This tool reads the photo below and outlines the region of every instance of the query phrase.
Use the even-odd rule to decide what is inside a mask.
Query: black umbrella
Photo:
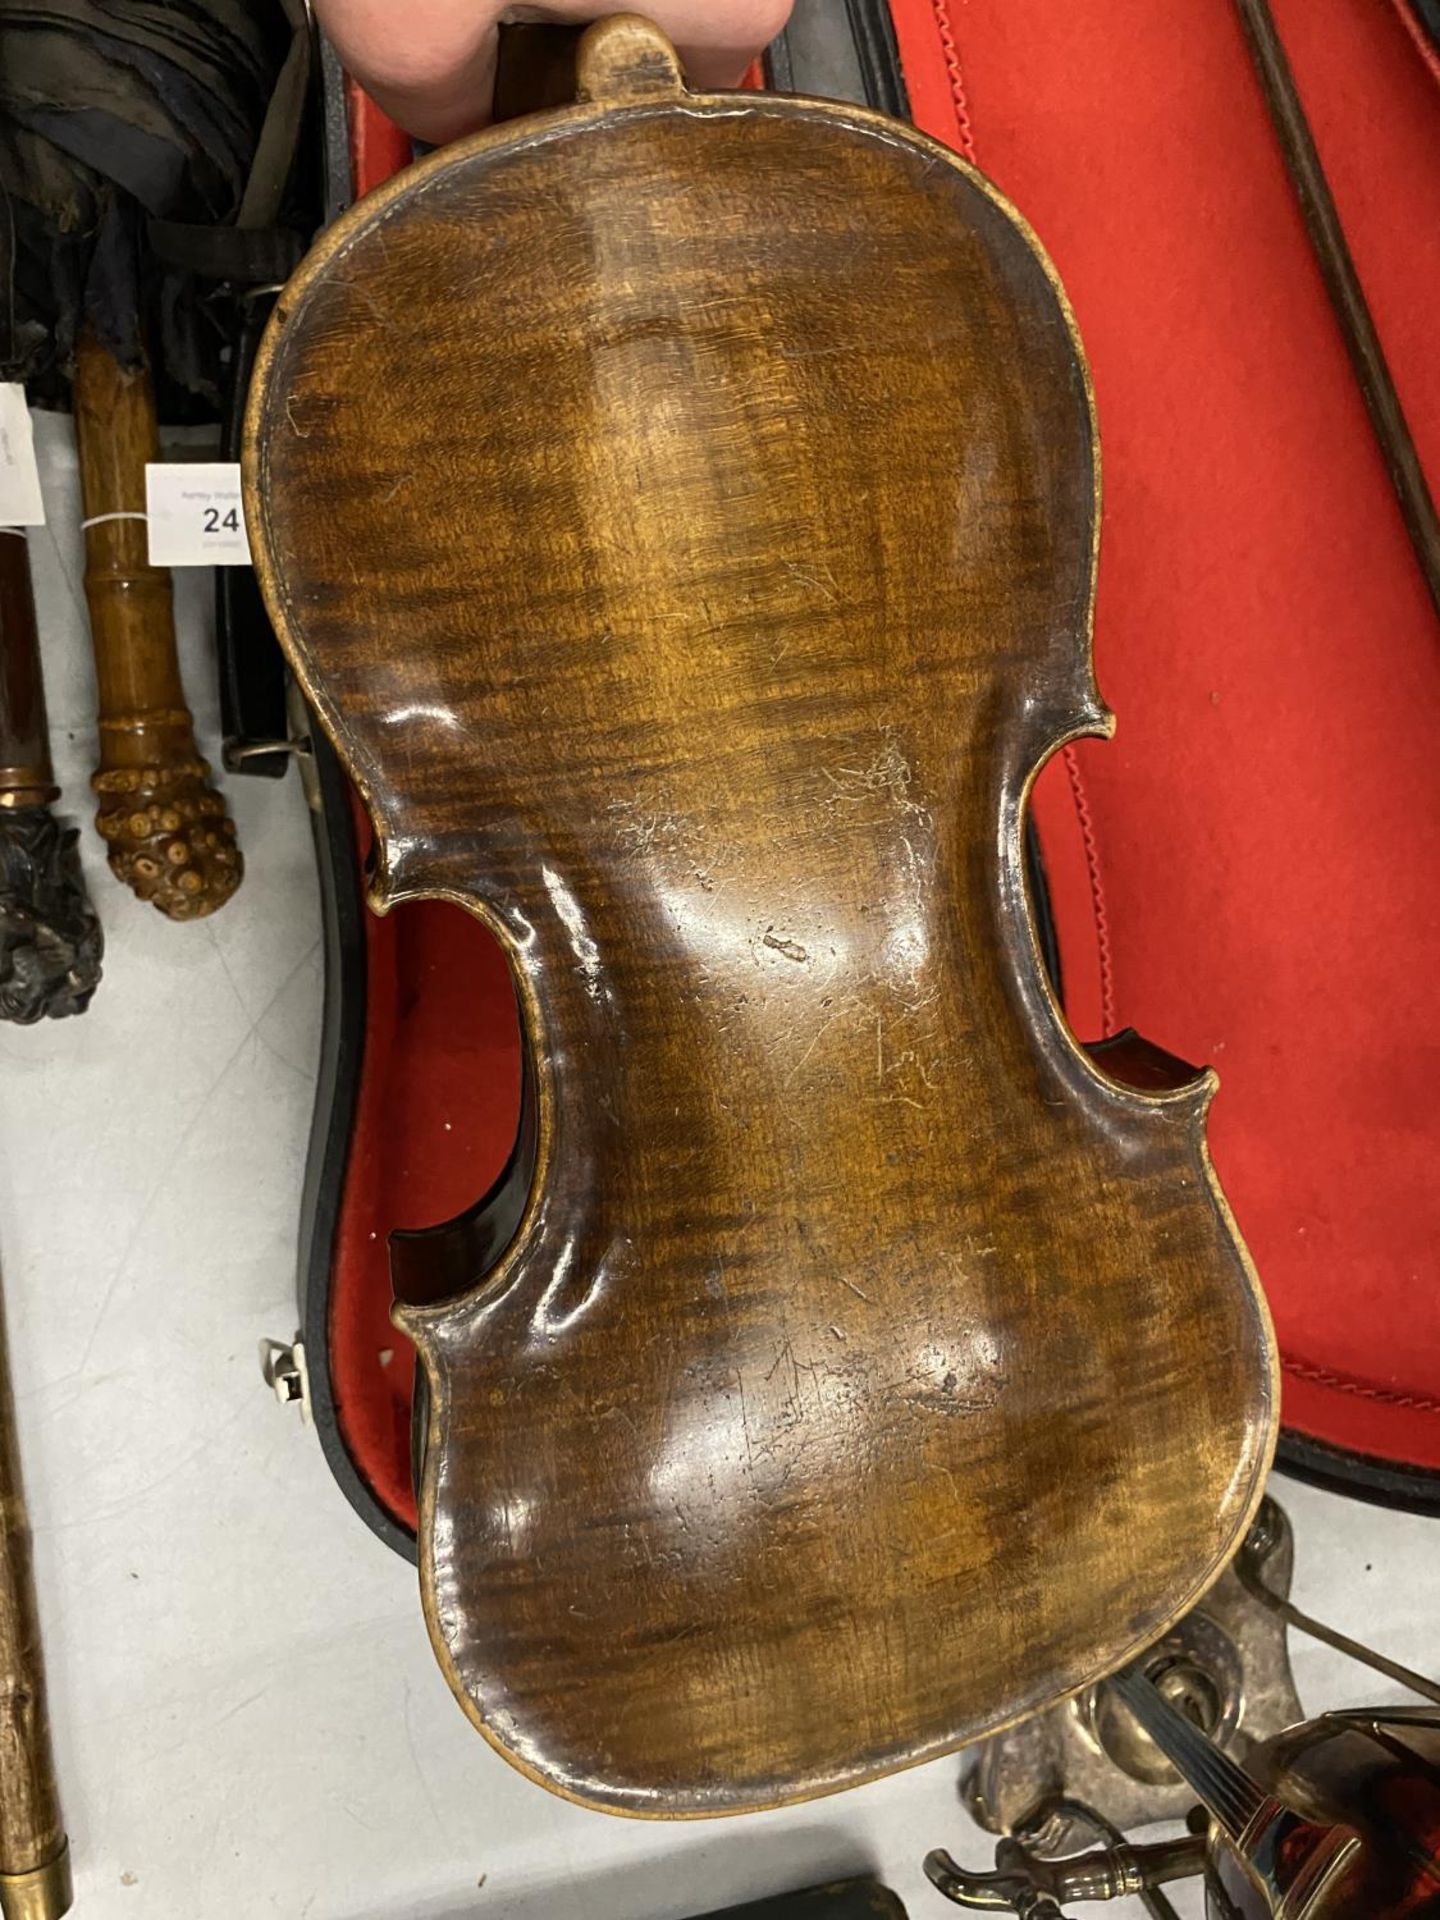
[[[86,586],[98,669],[100,762],[94,780],[112,869],[143,898],[178,920],[211,912],[233,894],[242,869],[232,827],[197,749],[177,667],[168,577],[149,565],[143,530],[147,462],[157,459],[156,410],[169,419],[214,418],[225,410],[225,388],[240,378],[234,348],[243,289],[286,277],[302,242],[280,225],[307,92],[311,40],[302,0],[0,0],[0,378],[25,380],[32,401],[63,404],[73,380],[87,544]]]
[[[0,239],[9,267],[0,316],[0,372],[27,379],[36,400],[60,400],[80,329],[87,323],[125,366],[138,364],[146,337],[162,380],[162,410],[188,418],[218,410],[228,316],[215,294],[218,282],[283,277],[298,253],[299,241],[275,230],[300,119],[308,73],[309,43],[301,0],[0,0],[0,189],[5,227]]]

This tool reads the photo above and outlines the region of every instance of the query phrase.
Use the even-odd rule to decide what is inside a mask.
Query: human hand
[[[558,0],[546,7],[512,7],[499,0],[314,0],[315,12],[346,67],[384,111],[411,135],[433,144],[447,142],[486,124],[491,113],[499,25],[512,20],[559,24],[587,22],[617,11],[613,0]],[[736,87],[751,62],[785,25],[792,0],[652,0],[644,11],[674,43],[689,81],[700,90]]]

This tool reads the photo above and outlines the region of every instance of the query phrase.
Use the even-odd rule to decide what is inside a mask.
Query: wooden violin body
[[[259,365],[247,431],[247,515],[270,608],[293,664],[375,817],[378,909],[420,894],[451,897],[484,919],[510,953],[530,1055],[529,1119],[509,1182],[467,1217],[395,1245],[399,1321],[421,1352],[430,1394],[421,1494],[422,1593],[438,1656],[471,1718],[516,1765],[567,1796],[624,1813],[732,1812],[833,1790],[948,1750],[1097,1677],[1161,1632],[1224,1567],[1262,1490],[1276,1411],[1267,1316],[1203,1148],[1209,1077],[1179,1081],[1149,1054],[1147,1092],[1100,1071],[1068,1034],[1043,978],[1028,918],[1020,848],[1027,784],[1061,741],[1108,727],[1089,668],[1099,476],[1089,383],[1067,304],[1032,235],[974,170],[913,132],[859,109],[779,97],[687,95],[660,36],[625,18],[592,30],[581,50],[581,105],[486,133],[411,170],[338,223],[281,298]]]

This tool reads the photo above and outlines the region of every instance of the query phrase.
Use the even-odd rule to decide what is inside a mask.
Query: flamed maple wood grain
[[[937,145],[861,109],[772,97],[683,95],[663,41],[629,21],[594,31],[580,51],[581,106],[478,135],[371,196],[328,235],[280,301],[248,420],[248,516],[269,603],[293,663],[363,792],[380,836],[376,904],[444,894],[481,915],[510,951],[536,1080],[536,1159],[523,1221],[502,1260],[471,1261],[465,1222],[430,1242],[451,1298],[396,1309],[423,1356],[432,1399],[421,1512],[423,1597],[439,1659],[472,1719],[517,1766],[572,1798],[625,1813],[717,1814],[826,1792],[946,1751],[1093,1679],[1164,1628],[1220,1572],[1258,1498],[1273,1439],[1275,1388],[1267,1317],[1202,1144],[1211,1080],[1145,1094],[1102,1075],[1070,1038],[1041,978],[1024,899],[1019,832],[1029,779],[1063,739],[1108,728],[1089,667],[1099,479],[1089,382],[1066,303],[1032,235],[982,178]]]

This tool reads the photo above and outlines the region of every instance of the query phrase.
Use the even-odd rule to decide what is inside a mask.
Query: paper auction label
[[[149,563],[165,567],[250,564],[251,555],[242,511],[239,463],[158,462],[146,464]]]
[[[0,383],[0,527],[29,527],[45,525],[45,513],[33,440],[32,427],[23,386],[17,383]]]

